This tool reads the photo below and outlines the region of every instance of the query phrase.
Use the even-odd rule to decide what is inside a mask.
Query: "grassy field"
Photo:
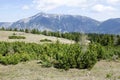
[[[0,31],[0,41],[12,42],[19,41],[23,41],[29,43],[43,43],[45,42],[40,42],[40,40],[42,40],[47,39],[53,41],[51,42],[56,42],[58,40],[62,43],[68,44],[73,43],[75,42],[67,39],[60,38],[49,36],[40,35],[28,33],[21,32],[7,31]],[[14,36],[12,35],[19,36],[23,36],[26,38],[24,39],[9,39],[9,36]]]
[[[89,71],[90,70],[86,70],[70,69],[69,71],[65,71],[60,69],[56,69],[51,67],[52,68],[45,68],[41,67],[41,64],[37,63],[40,61],[32,61],[28,62],[20,63],[16,65],[7,65],[9,66],[0,65],[0,80],[120,80],[120,62],[106,61],[101,61],[96,64],[93,68],[93,69]]]

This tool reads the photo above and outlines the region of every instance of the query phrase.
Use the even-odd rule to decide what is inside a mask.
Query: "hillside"
[[[49,36],[39,35],[27,33],[22,32],[8,31],[0,31],[0,41],[13,42],[17,41],[31,43],[43,43],[45,42],[40,42],[40,40],[42,40],[47,39],[52,41],[53,43],[57,41],[58,40],[62,43],[63,43],[67,44],[65,43],[71,44],[69,43],[73,43],[75,42],[67,39],[61,38],[60,38]],[[12,34],[16,34],[16,36],[23,36],[27,39],[10,39],[7,37],[14,35]]]

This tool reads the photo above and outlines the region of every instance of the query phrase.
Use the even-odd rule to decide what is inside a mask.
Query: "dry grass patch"
[[[45,39],[53,41],[51,42],[56,42],[58,40],[62,43],[69,44],[74,43],[74,41],[62,38],[52,37],[54,36],[47,36],[43,35],[39,34],[41,35],[35,34],[21,32],[9,31],[0,31],[0,41],[13,42],[17,41],[31,43],[39,43],[37,44],[42,43],[44,42],[40,42],[40,40],[44,40]],[[9,36],[14,36],[12,35],[17,36],[23,36],[26,38],[24,39],[9,39]]]
[[[120,74],[119,76],[120,70],[120,62],[116,62],[110,61],[112,62],[102,61],[98,62],[91,71],[87,70],[70,69],[69,71],[65,71],[60,69],[56,69],[52,67],[50,68],[44,68],[40,66],[42,65],[37,63],[40,61],[32,61],[28,62],[20,63],[16,65],[10,65],[6,66],[0,65],[0,80],[120,80]],[[110,73],[112,73],[112,76],[108,78],[106,78],[106,75]]]

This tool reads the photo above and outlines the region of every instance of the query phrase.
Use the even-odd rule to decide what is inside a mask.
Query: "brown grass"
[[[0,80],[120,80],[120,62],[113,62],[111,61],[112,62],[102,61],[98,62],[91,71],[87,70],[70,69],[69,71],[66,71],[53,68],[43,68],[40,66],[42,65],[37,63],[40,61],[32,61],[28,62],[20,63],[16,65],[12,65],[6,66],[0,65]],[[110,73],[114,74],[109,78],[106,78],[107,73],[108,74],[112,74]]]
[[[56,42],[58,40],[62,43],[68,44],[73,43],[74,43],[74,41],[62,38],[60,38],[49,36],[40,35],[27,33],[22,32],[8,31],[0,31],[0,41],[12,42],[17,41],[21,41],[29,43],[44,43],[39,41],[45,39],[47,39],[53,41],[51,42]],[[9,39],[8,37],[13,35],[14,33],[18,36],[23,36],[27,38],[25,39]]]

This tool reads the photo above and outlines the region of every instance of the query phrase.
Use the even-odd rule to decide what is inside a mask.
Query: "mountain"
[[[10,26],[11,26],[12,23],[10,22],[0,22],[0,29],[1,27],[8,28]]]
[[[98,31],[101,33],[114,34],[120,34],[120,18],[116,18],[114,19],[110,19],[103,22],[99,25]]]
[[[69,15],[62,15],[50,14],[41,13],[37,14],[31,17],[24,19],[18,21],[13,23],[10,27],[13,28],[24,29],[26,28],[31,29],[35,28],[41,30],[41,31],[46,30],[54,31],[71,32],[96,32],[97,27],[100,25],[100,22],[96,20],[89,18],[90,17],[81,16],[75,15],[77,16]]]
[[[98,21],[91,18],[85,16],[75,15],[65,15],[49,14],[43,13],[39,13],[31,17],[23,19],[17,21],[12,23],[6,22],[0,22],[0,27],[11,28],[26,29],[26,28],[29,29],[38,29],[42,31],[44,30],[53,31],[70,32],[77,32],[94,33],[99,33],[116,34],[120,34],[120,18],[109,19],[105,21],[101,22]]]

